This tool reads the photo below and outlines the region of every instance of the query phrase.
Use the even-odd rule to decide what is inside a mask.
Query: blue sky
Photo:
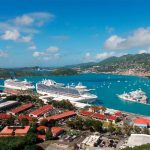
[[[130,53],[132,54],[137,53],[150,53],[150,1],[146,0],[0,0],[0,67],[13,67],[36,66],[36,65],[43,66],[60,66],[92,61],[100,61],[111,56],[119,56]]]

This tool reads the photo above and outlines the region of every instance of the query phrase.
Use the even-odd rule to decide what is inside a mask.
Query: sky
[[[30,67],[34,66],[49,67],[61,66],[97,61],[97,62],[112,56],[121,56],[126,54],[145,53],[150,53],[150,0],[0,0],[0,67]]]

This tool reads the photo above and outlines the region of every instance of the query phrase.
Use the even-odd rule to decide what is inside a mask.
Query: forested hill
[[[93,67],[96,68],[96,71],[103,72],[111,72],[122,71],[126,71],[130,69],[131,70],[142,72],[150,72],[150,54],[142,53],[144,54],[138,54],[132,55],[130,54],[119,57],[111,57],[104,60],[100,62],[94,64],[90,66],[84,66],[80,68],[84,69],[91,68]]]

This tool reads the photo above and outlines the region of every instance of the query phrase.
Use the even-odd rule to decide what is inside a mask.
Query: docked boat
[[[27,81],[27,80],[22,81],[17,79],[8,79],[4,81],[4,89],[5,87],[4,91],[8,93],[15,94],[19,94],[23,93],[21,94],[26,94],[31,92],[33,91],[35,87],[32,83]]]
[[[144,92],[140,89],[138,90],[137,90],[127,93],[122,93],[124,94],[117,95],[120,99],[129,101],[133,102],[144,103],[142,104],[147,104],[147,99],[148,99],[145,92]]]
[[[85,86],[83,86],[80,82],[79,84],[75,86],[76,85],[68,86],[70,85],[65,86],[64,84],[55,82],[56,81],[50,80],[45,80],[38,82],[36,85],[36,89],[37,93],[41,94],[42,95],[47,95],[56,99],[61,100],[66,99],[64,100],[75,101],[84,101],[84,102],[93,100],[97,99],[97,96],[93,94],[92,94],[88,91],[91,91]]]

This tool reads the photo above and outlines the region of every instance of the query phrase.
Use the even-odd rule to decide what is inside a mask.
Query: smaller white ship
[[[119,95],[116,95],[121,99],[133,102],[144,103],[142,104],[147,104],[147,99],[148,99],[145,92],[144,92],[140,89],[138,90],[136,90],[128,93],[124,93]]]

